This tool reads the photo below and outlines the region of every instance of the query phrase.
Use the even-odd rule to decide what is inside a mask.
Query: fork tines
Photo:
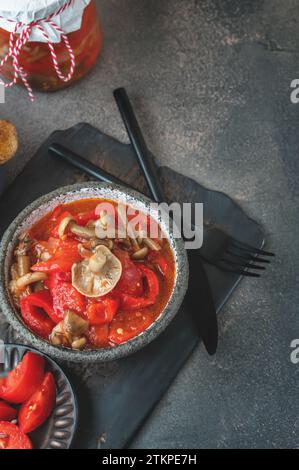
[[[269,264],[271,260],[267,259],[275,256],[275,254],[253,246],[230,237],[229,236],[227,249],[221,260],[222,264],[222,268],[224,271],[231,272],[250,277],[261,277],[259,273],[253,271],[260,271],[265,270],[265,264]]]

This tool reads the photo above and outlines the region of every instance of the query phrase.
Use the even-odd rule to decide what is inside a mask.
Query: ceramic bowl
[[[87,198],[102,198],[128,204],[145,213],[149,214],[150,199],[131,189],[99,183],[83,183],[61,188],[38,199],[31,204],[19,214],[6,231],[0,244],[0,298],[2,311],[9,322],[27,342],[45,353],[60,359],[78,362],[101,362],[113,360],[129,355],[150,343],[164,330],[176,314],[184,298],[188,284],[188,261],[183,240],[174,238],[172,230],[168,226],[167,221],[157,210],[151,211],[151,216],[157,221],[168,238],[174,256],[176,272],[174,286],[167,304],[164,309],[154,323],[142,333],[123,344],[108,348],[79,351],[53,345],[37,336],[26,327],[18,311],[13,304],[8,290],[9,274],[14,248],[21,233],[28,229],[59,204]]]

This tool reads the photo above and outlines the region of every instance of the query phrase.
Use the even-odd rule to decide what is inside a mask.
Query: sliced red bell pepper
[[[88,222],[96,220],[100,217],[99,216],[95,214],[95,210],[92,210],[92,211],[81,213],[76,215],[75,218],[76,221],[78,225],[85,226]]]
[[[109,328],[108,324],[104,324],[106,325],[95,325],[90,327],[88,331],[87,337],[89,342],[91,345],[99,348],[103,348],[108,346],[109,344]]]
[[[55,313],[59,319],[59,321],[63,319],[66,310],[72,310],[79,314],[83,316],[86,309],[86,301],[83,295],[74,288],[70,282],[57,282],[51,290],[51,292],[53,299],[53,308]]]
[[[163,255],[159,254],[161,253],[157,251],[151,251],[148,256],[147,258],[148,262],[152,263],[159,271],[165,277],[169,269],[168,268],[168,264],[166,260]]]
[[[147,287],[145,295],[141,297],[137,297],[125,294],[121,294],[121,307],[125,310],[139,310],[149,306],[154,305],[155,302],[159,293],[159,284],[158,279],[155,273],[150,269],[141,264],[140,269],[142,272],[146,281]]]
[[[152,324],[153,318],[151,314],[147,312],[137,311],[132,311],[128,312],[121,312],[116,315],[112,322],[110,326],[109,338],[110,342],[116,344],[120,344],[125,342],[141,333]]]
[[[16,419],[17,415],[17,410],[5,402],[4,401],[0,401],[0,421],[10,421]]]
[[[121,261],[122,267],[122,274],[120,279],[116,287],[116,292],[120,292],[128,294],[134,296],[141,296],[144,290],[143,286],[142,277],[142,273],[139,268],[130,258],[128,252],[120,249],[113,249],[114,253],[117,258]]]
[[[20,300],[20,308],[22,317],[24,321],[33,332],[44,339],[48,339],[57,321],[54,310],[52,304],[51,297],[48,291],[44,290],[29,295],[25,297]]]
[[[61,214],[65,209],[63,204],[59,204],[53,209],[50,220],[54,222],[56,222],[57,221]]]
[[[102,299],[100,298],[98,302],[90,304],[87,309],[87,316],[88,320],[91,325],[100,325],[110,323],[113,319],[117,312],[120,302],[118,298],[107,297]]]
[[[48,288],[50,291],[51,292],[52,290],[58,283],[63,282],[71,282],[71,272],[58,272],[56,273],[50,273],[44,283]]]
[[[21,431],[17,425],[4,421],[0,421],[0,449],[32,449],[33,447],[31,442],[28,436],[22,431]]]
[[[40,262],[33,265],[31,269],[34,271],[47,273],[52,272],[66,272],[71,271],[72,265],[77,262],[81,260],[81,257],[78,250],[78,242],[74,240],[65,240],[60,243],[56,249],[54,254],[49,260]]]
[[[21,403],[29,399],[41,384],[43,380],[45,363],[44,358],[38,354],[31,352],[27,352],[24,356],[21,361],[8,375],[5,380],[1,390],[1,398],[11,403]]]
[[[56,395],[56,386],[54,378],[51,372],[47,372],[43,381],[39,388],[35,392],[28,401],[27,401],[21,406],[18,417],[19,428],[25,433],[29,433],[31,432],[43,424],[51,414],[55,405]]]

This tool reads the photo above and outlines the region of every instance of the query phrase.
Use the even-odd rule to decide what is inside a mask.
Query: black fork
[[[205,231],[203,245],[198,251],[201,257],[209,263],[224,271],[239,274],[250,277],[260,277],[261,274],[254,271],[261,271],[265,269],[265,264],[270,262],[267,258],[275,256],[274,254],[251,246],[243,242],[236,240],[219,228],[214,227]],[[147,182],[148,186],[155,201],[160,202],[165,200],[163,190],[158,180],[157,170],[149,152],[126,91],[123,87],[114,91],[114,95],[129,136],[132,145],[136,153],[137,158]]]
[[[252,246],[244,242],[238,240],[223,231],[221,228],[214,227],[207,230],[205,236],[203,245],[201,249],[201,255],[206,261],[224,271],[238,274],[250,277],[260,277],[262,272],[270,262],[271,257],[275,256],[274,253]]]

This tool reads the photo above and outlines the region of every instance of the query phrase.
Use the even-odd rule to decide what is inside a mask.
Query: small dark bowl
[[[160,214],[158,210],[152,210],[151,215],[160,225],[168,239],[173,253],[175,266],[175,276],[174,285],[167,304],[157,319],[143,332],[125,343],[110,348],[90,349],[80,351],[52,345],[47,341],[40,338],[27,328],[12,301],[8,288],[13,251],[17,243],[19,234],[30,228],[45,215],[59,204],[87,198],[101,198],[128,204],[149,215],[151,200],[133,190],[113,185],[94,183],[83,183],[61,188],[38,199],[21,212],[8,228],[3,237],[0,248],[0,306],[9,323],[26,339],[27,344],[31,344],[46,353],[59,359],[80,362],[103,362],[117,359],[128,355],[147,345],[161,333],[175,316],[184,298],[188,284],[188,260],[182,239],[175,238],[172,229],[168,227],[167,218]]]
[[[71,385],[68,379],[58,364],[46,355],[33,348],[21,345],[13,344],[0,345],[0,377],[5,375],[15,367],[20,361],[26,352],[31,351],[41,355],[45,358],[47,370],[53,373],[56,383],[57,391],[56,404],[52,414],[42,426],[30,434],[34,449],[66,449],[70,448],[76,429],[78,416],[76,399]],[[2,352],[4,357],[2,363]]]

